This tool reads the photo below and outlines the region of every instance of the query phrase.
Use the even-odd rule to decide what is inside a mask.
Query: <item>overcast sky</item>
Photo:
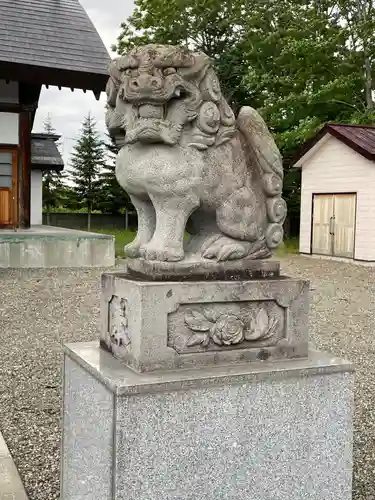
[[[105,134],[104,114],[105,108],[105,93],[102,93],[101,100],[97,102],[92,92],[85,93],[81,90],[62,89],[61,91],[54,87],[47,89],[43,86],[34,124],[33,132],[43,132],[43,123],[49,113],[51,114],[52,124],[57,133],[61,135],[61,148],[66,166],[68,167],[69,155],[80,132],[80,127],[84,117],[90,112],[97,122],[100,133]],[[131,13],[133,8],[133,0],[80,0],[108,49],[115,42],[120,31],[119,26]]]

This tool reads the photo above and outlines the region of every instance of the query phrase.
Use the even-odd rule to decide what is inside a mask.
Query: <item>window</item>
[[[0,188],[7,188],[12,189],[12,152],[0,152]]]

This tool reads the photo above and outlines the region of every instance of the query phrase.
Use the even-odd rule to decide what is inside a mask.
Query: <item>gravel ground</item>
[[[50,500],[59,498],[60,380],[62,361],[61,342],[92,340],[98,337],[100,270],[0,270],[0,428],[16,463],[30,500]]]
[[[16,271],[0,270],[0,428],[11,451],[31,500],[51,500],[59,498],[60,382],[60,373],[62,361],[61,342],[91,340],[98,337],[100,270],[38,270]],[[353,500],[375,500],[375,338],[373,333],[375,329],[375,269],[349,265],[337,262],[311,259],[295,256],[282,259],[283,272],[287,274],[310,279],[313,290],[311,313],[311,338],[317,347],[354,361],[356,367],[355,470]]]

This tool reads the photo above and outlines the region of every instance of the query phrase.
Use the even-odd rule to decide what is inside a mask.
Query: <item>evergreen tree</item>
[[[64,181],[65,175],[62,171],[48,170],[43,171],[43,203],[47,216],[47,224],[50,224],[50,209],[60,205],[62,201],[64,188]],[[50,114],[48,114],[43,125],[45,133],[50,134],[57,134],[52,124],[52,119]],[[59,149],[60,143],[56,141],[56,145]]]
[[[101,169],[104,165],[105,159],[104,142],[100,139],[96,128],[96,124],[90,114],[83,120],[81,135],[76,144],[71,157],[70,166],[70,176],[73,183],[72,192],[74,197],[76,198],[77,206],[86,207],[88,215],[87,222],[87,228],[91,229],[91,214],[98,204],[100,196],[100,177]]]
[[[106,147],[106,157],[105,170],[101,173],[100,178],[101,185],[99,206],[100,210],[104,213],[119,214],[125,211],[132,211],[134,208],[127,193],[119,184],[116,178],[115,171],[115,163],[118,152],[118,148],[109,136],[105,145]]]

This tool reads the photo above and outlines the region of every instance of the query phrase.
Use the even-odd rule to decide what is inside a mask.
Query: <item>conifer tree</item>
[[[50,214],[51,208],[59,206],[63,198],[64,184],[64,179],[66,176],[63,171],[49,170],[45,170],[43,173],[43,205],[46,211],[47,217],[47,224],[50,224]],[[45,134],[56,134],[56,131],[52,124],[52,119],[51,114],[48,114],[43,125]],[[56,145],[59,149],[60,144],[57,140]]]
[[[105,169],[100,176],[101,180],[100,201],[99,206],[102,212],[114,214],[122,213],[125,211],[129,211],[134,210],[134,208],[127,193],[119,184],[116,178],[115,167],[116,157],[118,153],[118,148],[109,136],[105,145],[106,149],[106,158]]]
[[[87,222],[87,228],[91,229],[91,216],[93,209],[95,209],[99,201],[101,184],[100,179],[101,170],[105,162],[105,156],[104,143],[100,138],[96,128],[96,123],[90,114],[83,120],[81,135],[76,144],[71,157],[70,166],[70,177],[73,183],[72,191],[77,201],[77,206],[86,207],[88,215]]]

